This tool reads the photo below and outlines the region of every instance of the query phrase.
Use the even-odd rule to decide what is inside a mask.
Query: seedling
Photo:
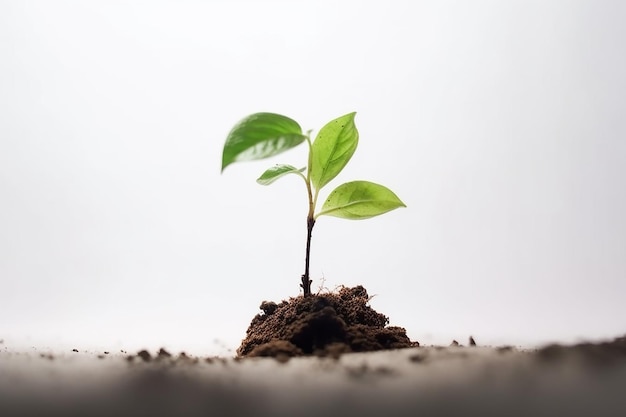
[[[308,158],[308,167],[298,168],[291,165],[279,164],[266,170],[256,181],[262,185],[268,185],[280,178],[289,174],[297,175],[304,181],[308,196],[307,232],[304,274],[301,277],[301,286],[305,297],[310,296],[312,281],[309,277],[310,251],[312,231],[318,217],[325,215],[354,220],[365,219],[380,215],[397,208],[406,206],[392,191],[381,185],[367,181],[354,181],[341,184],[330,193],[319,212],[315,212],[320,190],[338,175],[350,160],[357,147],[359,135],[354,122],[356,113],[353,112],[331,121],[320,130],[312,143],[310,137],[311,131],[304,133],[297,122],[285,116],[272,113],[255,113],[241,120],[229,133],[224,146],[222,158],[222,172],[229,165],[235,162],[263,159],[276,155],[295,147],[306,141],[309,149]]]

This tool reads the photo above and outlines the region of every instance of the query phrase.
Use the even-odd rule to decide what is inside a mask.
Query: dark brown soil
[[[320,294],[304,297],[291,298],[278,304],[264,301],[259,308],[264,311],[254,317],[247,331],[246,337],[237,351],[240,357],[262,356],[285,357],[310,355],[325,356],[337,356],[343,353],[372,351],[403,348],[419,346],[419,342],[413,342],[407,337],[405,328],[388,325],[389,321],[388,317],[375,311],[368,305],[369,297],[365,288],[360,285],[353,288],[342,287],[337,293]]]

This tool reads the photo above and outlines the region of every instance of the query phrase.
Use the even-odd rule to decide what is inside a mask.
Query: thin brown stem
[[[310,135],[311,131],[308,131],[306,137],[309,148],[308,163],[307,175],[305,181],[307,189],[309,208],[307,218],[307,234],[305,260],[305,271],[301,278],[301,282],[300,286],[303,290],[304,297],[308,297],[311,296],[311,285],[312,281],[309,275],[310,255],[310,251],[312,232],[315,222],[314,212],[319,189],[315,191],[315,197],[313,194],[311,179],[312,151],[312,143],[310,139]]]
[[[310,252],[311,239],[312,235],[312,230],[315,223],[315,219],[311,216],[307,216],[307,238],[306,243],[305,266],[305,272],[302,276],[302,281],[300,285],[303,290],[304,297],[307,297],[311,295],[311,285],[312,281],[309,276]]]

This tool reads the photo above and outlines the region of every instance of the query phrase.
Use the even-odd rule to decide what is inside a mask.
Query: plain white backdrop
[[[626,76],[626,5],[619,1],[175,1],[0,1],[0,339],[13,346],[109,350],[164,347],[199,354],[233,354],[261,301],[296,297],[304,263],[306,200],[304,185],[294,175],[265,188],[254,183],[259,174],[274,163],[306,164],[305,146],[268,160],[230,166],[220,176],[221,150],[228,131],[240,118],[260,110],[281,113],[297,120],[305,130],[314,128],[354,110],[361,143],[349,165],[321,194],[348,180],[362,179],[380,182],[393,190],[409,206],[364,222],[321,217],[313,233],[311,273],[314,287],[363,284],[374,297],[370,304],[423,344],[444,344],[473,335],[479,344],[535,344],[615,337],[626,332]]]

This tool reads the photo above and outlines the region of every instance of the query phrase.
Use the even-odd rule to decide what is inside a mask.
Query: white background
[[[9,346],[93,349],[166,348],[200,354],[233,355],[262,299],[278,301],[298,294],[304,259],[306,200],[304,185],[294,175],[266,188],[254,183],[259,174],[274,163],[306,164],[305,145],[272,159],[230,166],[220,175],[222,145],[231,127],[243,116],[260,111],[280,112],[315,130],[334,118],[355,110],[361,142],[350,164],[321,194],[321,199],[341,182],[364,178],[390,187],[409,206],[370,220],[356,222],[322,216],[314,229],[311,271],[314,287],[363,284],[374,297],[370,304],[423,344],[446,344],[473,335],[479,344],[527,345],[616,337],[626,332],[626,116],[626,3],[619,1],[297,1],[0,1],[0,337]]]

